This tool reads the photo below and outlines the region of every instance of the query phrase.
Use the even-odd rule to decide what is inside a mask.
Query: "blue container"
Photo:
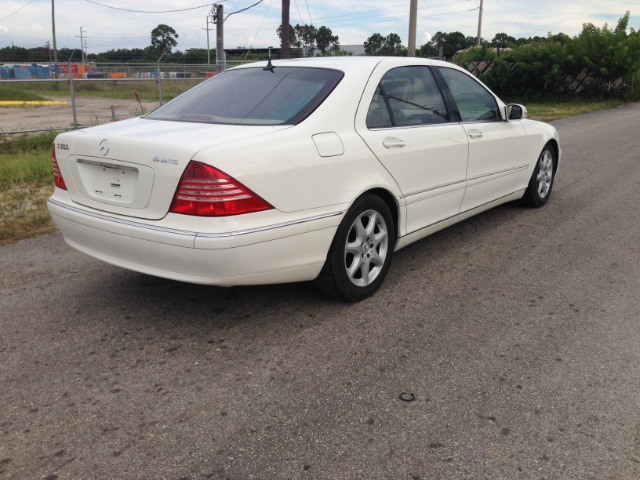
[[[18,79],[29,79],[32,77],[31,73],[28,69],[24,68],[18,68],[14,67],[12,68],[15,78]]]
[[[103,79],[107,78],[107,73],[103,72],[88,72],[87,75],[87,79]]]
[[[157,78],[157,72],[140,72],[137,74],[137,78]]]

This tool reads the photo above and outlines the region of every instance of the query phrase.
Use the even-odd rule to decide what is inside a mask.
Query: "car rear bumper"
[[[80,251],[106,262],[138,272],[185,282],[225,286],[294,282],[312,280],[319,274],[343,212],[327,213],[257,228],[220,233],[206,233],[170,228],[149,222],[140,222],[74,206],[51,197],[47,205],[52,218],[61,231],[67,243]]]

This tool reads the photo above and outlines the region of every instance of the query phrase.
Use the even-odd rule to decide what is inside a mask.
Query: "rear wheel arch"
[[[376,188],[363,193],[361,196],[363,196],[367,194],[371,194],[379,197],[385,202],[389,209],[391,213],[393,219],[394,233],[394,246],[398,236],[399,228],[399,207],[397,203],[393,194],[387,190],[382,188]]]
[[[363,193],[355,200],[347,211],[338,228],[328,252],[323,269],[315,280],[316,286],[327,295],[348,301],[359,301],[373,294],[385,278],[397,240],[398,208],[392,195],[384,189],[373,189]]]

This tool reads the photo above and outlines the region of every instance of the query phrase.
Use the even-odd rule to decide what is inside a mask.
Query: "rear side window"
[[[299,123],[317,108],[327,97],[343,77],[343,73],[335,70],[311,68],[276,67],[273,72],[257,68],[252,68],[226,71],[195,87],[148,115],[148,119],[236,125],[278,125]]]
[[[367,123],[367,128],[381,128],[395,126],[399,127],[436,124],[448,122],[449,118],[443,98],[429,67],[423,66],[415,66],[413,67],[401,67],[393,69],[386,73],[380,82],[368,110]]]
[[[497,121],[502,119],[495,97],[477,81],[473,77],[455,69],[440,67],[439,71],[444,79],[457,105],[462,121],[467,122]]]

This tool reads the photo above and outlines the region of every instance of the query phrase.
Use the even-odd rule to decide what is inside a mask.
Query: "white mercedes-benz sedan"
[[[225,286],[306,281],[314,280],[323,292],[348,301],[362,300],[377,290],[388,272],[393,252],[436,231],[502,203],[518,200],[531,207],[543,206],[549,198],[561,153],[557,132],[552,126],[527,119],[522,105],[506,105],[467,71],[448,63],[415,58],[335,57],[260,62],[230,69],[202,83],[143,117],[61,134],[56,138],[52,153],[55,190],[48,202],[49,211],[68,244],[105,262],[147,274],[187,282]]]

